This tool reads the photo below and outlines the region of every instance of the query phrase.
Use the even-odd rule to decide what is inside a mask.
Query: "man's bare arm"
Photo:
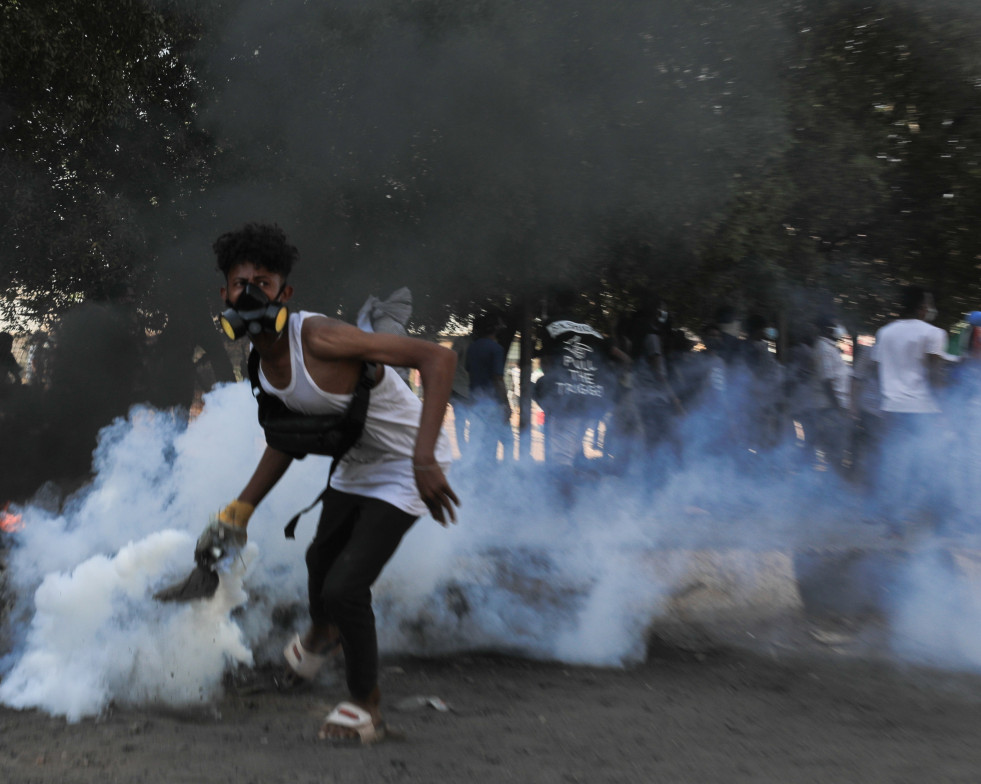
[[[271,447],[267,446],[252,476],[245,487],[239,495],[237,500],[250,504],[254,507],[258,505],[281,478],[292,462],[293,458]]]
[[[305,340],[311,356],[322,361],[355,360],[374,362],[392,366],[409,367],[418,369],[423,389],[422,410],[413,457],[417,485],[421,496],[435,519],[442,524],[456,520],[453,504],[460,505],[435,459],[435,449],[449,401],[457,359],[452,350],[428,341],[384,333],[367,333],[341,322],[324,319],[314,323]]]
[[[267,446],[257,466],[243,491],[211,520],[198,542],[197,558],[199,549],[207,553],[215,543],[216,539],[221,540],[228,536],[228,531],[239,531],[231,536],[238,546],[244,545],[246,538],[245,531],[255,508],[284,474],[292,461],[291,457]]]
[[[946,362],[943,357],[937,354],[927,354],[927,362],[928,376],[931,387],[936,390],[943,388],[946,384],[947,379],[946,374]]]

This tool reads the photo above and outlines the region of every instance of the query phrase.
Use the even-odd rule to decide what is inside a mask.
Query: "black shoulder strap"
[[[363,363],[361,374],[348,409],[348,414],[364,422],[366,418],[371,389],[374,385],[377,365],[373,363]],[[332,459],[328,474],[327,482],[324,488],[312,503],[292,517],[284,529],[284,534],[287,539],[295,539],[295,530],[301,516],[309,511],[322,501],[330,487],[331,478],[344,455],[343,453]]]
[[[374,385],[377,367],[375,363],[362,363],[362,369],[345,416],[349,419],[362,425],[366,422],[371,390]],[[325,487],[313,502],[290,519],[284,530],[286,538],[295,539],[295,529],[301,516],[321,502],[330,486],[330,481],[337,467],[350,445],[344,451],[336,455],[332,460]],[[267,393],[261,387],[259,379],[259,370],[260,358],[257,351],[253,347],[248,358],[248,373],[253,394],[261,404]]]
[[[363,362],[360,375],[352,396],[346,415],[357,421],[363,422],[366,420],[371,391],[374,386],[377,373],[377,364],[368,362]]]
[[[286,539],[295,539],[295,530],[301,516],[309,511],[322,501],[330,486],[330,481],[341,458],[339,457],[332,460],[328,475],[327,482],[324,488],[312,503],[293,516],[284,528],[284,534]]]
[[[247,365],[248,369],[248,374],[251,387],[254,396],[258,397],[259,393],[262,392],[261,385],[259,379],[259,372],[260,358],[256,349],[252,348],[249,353]]]

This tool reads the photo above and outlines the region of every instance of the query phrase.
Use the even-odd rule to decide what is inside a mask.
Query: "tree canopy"
[[[193,121],[194,80],[187,57],[197,33],[198,21],[176,3],[149,3],[142,0],[36,3],[5,0],[0,8],[0,163],[5,175],[0,181],[0,252],[6,284],[3,315],[8,318],[27,317],[46,320],[81,299],[107,299],[127,287],[145,285],[149,274],[154,214],[163,194],[200,173],[200,160],[210,154],[209,145]]]
[[[802,3],[790,17],[797,39],[782,79],[790,134],[783,150],[739,189],[704,249],[707,277],[724,281],[725,287],[764,311],[783,301],[800,307],[844,310],[859,325],[877,326],[895,312],[897,287],[914,282],[934,290],[949,324],[981,301],[978,277],[978,237],[972,226],[978,203],[981,120],[971,106],[977,101],[981,73],[973,41],[981,30],[978,12],[965,4],[862,3],[846,2]]]

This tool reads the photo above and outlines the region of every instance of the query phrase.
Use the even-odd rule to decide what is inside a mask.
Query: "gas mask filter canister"
[[[234,305],[226,300],[228,308],[219,315],[219,322],[228,339],[235,340],[247,335],[255,336],[263,332],[278,334],[285,328],[288,316],[288,309],[284,304],[273,301],[260,289],[249,282],[245,287]]]

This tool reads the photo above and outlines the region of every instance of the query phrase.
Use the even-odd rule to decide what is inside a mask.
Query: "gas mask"
[[[283,304],[272,301],[260,288],[248,282],[234,305],[226,299],[227,309],[220,314],[219,321],[224,332],[229,339],[236,340],[246,335],[255,336],[263,332],[280,334],[286,325],[289,309]]]

